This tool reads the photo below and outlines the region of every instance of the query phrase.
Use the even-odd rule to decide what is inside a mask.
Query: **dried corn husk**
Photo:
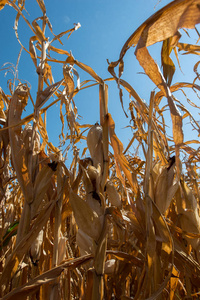
[[[60,234],[58,245],[58,262],[57,260],[58,265],[62,263],[63,259],[64,261],[66,257],[66,248],[67,250],[66,243],[66,239],[67,241],[66,237],[63,236],[62,231]]]
[[[38,158],[37,154],[39,153],[40,147],[40,136],[38,132],[35,132],[34,139],[33,136],[33,129],[31,124],[27,124],[24,129],[23,132],[23,144],[25,151],[25,162],[27,166],[30,178],[31,178],[32,182],[34,182],[38,167]]]
[[[116,268],[116,261],[115,259],[111,259],[105,262],[105,274],[110,275],[112,275],[114,272]]]
[[[96,212],[92,210],[88,204],[80,197],[71,191],[70,194],[70,198],[69,198],[71,206],[75,216],[76,222],[79,228],[96,241],[97,241],[101,233],[103,224],[103,220],[101,220]]]
[[[104,213],[103,203],[101,195],[96,192],[92,192],[86,195],[86,202],[94,212],[96,212],[98,216],[102,216]]]
[[[200,219],[199,215],[197,202],[194,196],[192,191],[188,186],[185,181],[181,180],[180,187],[176,194],[177,211],[179,215],[182,230],[191,233],[200,233]],[[200,262],[200,238],[190,238],[185,236],[185,238],[188,242],[195,249],[199,264]]]
[[[94,244],[93,239],[89,236],[83,231],[80,229],[79,228],[76,236],[76,240],[77,244],[78,245],[80,249],[81,255],[90,254],[90,253],[94,254],[95,252],[94,248]]]
[[[30,256],[33,263],[36,264],[39,260],[41,253],[41,251],[43,240],[44,231],[42,230],[41,230],[36,238],[36,239],[32,245],[31,244],[30,252]]]
[[[111,204],[112,205],[117,207],[121,209],[122,205],[121,200],[119,194],[116,189],[113,183],[111,182],[113,181],[108,180],[106,184],[106,190],[108,197],[108,199]]]
[[[15,214],[15,208],[13,204],[12,203],[8,205],[10,206],[8,207],[6,212],[8,217],[6,219],[4,225],[4,230],[8,228],[10,225],[10,224],[14,222]]]
[[[101,169],[100,164],[98,164],[97,168],[96,168],[92,166],[88,166],[87,172],[91,182],[93,186],[93,190],[96,190],[94,191],[99,192],[100,181],[100,177]]]
[[[88,166],[87,170],[86,168],[84,168],[81,164],[81,167],[83,171],[83,181],[86,192],[87,193],[91,193],[93,191],[99,192],[100,178],[100,168],[98,164],[98,168],[96,168],[92,166]]]
[[[179,185],[178,181],[174,179],[175,171],[174,173],[175,161],[172,166],[166,167],[168,166],[160,167],[158,170],[155,187],[154,190],[154,200],[159,209],[162,214],[166,214],[165,213],[169,206],[173,197],[174,197]],[[156,168],[158,167],[155,167],[154,177],[155,179]]]
[[[21,115],[24,109],[27,104],[29,92],[27,85],[19,84],[17,87],[11,100],[9,111],[8,121],[9,131],[10,144],[12,151],[11,153],[12,157],[12,163],[15,170],[22,190],[27,202],[29,203],[32,202],[33,190],[33,186],[29,176],[27,166],[25,162],[24,156],[25,154],[25,150],[23,146],[21,130],[21,125],[17,125],[21,122]]]
[[[91,157],[93,161],[93,165],[97,168],[97,167],[99,163],[102,169],[103,165],[103,142],[102,138],[103,132],[102,126],[100,126],[97,122],[96,124],[92,126],[88,133],[87,138],[87,143],[90,153]]]
[[[100,192],[100,171],[101,169],[99,163],[97,168],[96,168],[93,166],[88,166],[88,168],[86,169],[81,166],[83,170],[83,181],[86,192],[86,201],[92,209],[93,210],[100,216],[103,215],[104,211],[104,199]]]

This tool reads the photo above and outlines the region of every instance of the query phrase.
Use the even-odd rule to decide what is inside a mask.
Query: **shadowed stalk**
[[[99,300],[103,299],[104,293],[104,286],[103,277],[104,273],[107,243],[107,238],[106,233],[107,229],[107,225],[106,215],[104,215],[104,223],[100,237],[97,243],[97,248],[95,253],[94,264],[94,270],[95,268],[93,283],[92,300],[99,299]],[[108,176],[108,168],[109,164],[108,157],[108,121],[107,117],[108,111],[108,87],[104,82],[103,85],[101,83],[99,86],[100,122],[103,130],[102,138],[103,142],[103,170],[101,171],[102,175],[101,182],[100,186],[102,195],[104,194],[104,189]],[[105,204],[104,196],[102,198]]]
[[[63,190],[65,183],[65,179],[66,179],[64,175],[63,168],[60,164],[58,164],[57,171],[57,184],[58,182],[57,191],[57,195],[58,199],[55,206],[55,213],[54,234],[54,238],[53,253],[52,268],[56,267],[58,265],[59,261],[59,242],[61,233],[61,229],[62,215],[61,216],[62,210],[63,194]],[[55,280],[52,284],[51,294],[50,295],[50,299],[55,299],[60,297],[60,290],[59,281],[60,280],[56,279]]]

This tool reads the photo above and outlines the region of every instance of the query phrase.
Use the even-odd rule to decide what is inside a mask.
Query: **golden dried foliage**
[[[77,60],[67,51],[51,46],[57,39],[62,45],[61,37],[66,34],[70,35],[80,27],[79,23],[72,28],[57,35],[53,34],[52,26],[46,14],[46,8],[43,0],[36,0],[43,16],[31,22],[24,16],[25,1],[0,1],[0,10],[9,5],[17,11],[14,30],[19,43],[32,59],[38,75],[38,87],[37,96],[34,103],[28,86],[19,82],[17,86],[11,84],[10,95],[6,95],[0,87],[0,202],[0,295],[2,299],[181,299],[197,299],[200,292],[200,224],[199,205],[200,201],[199,184],[199,152],[196,146],[199,142],[195,140],[184,142],[183,119],[188,118],[199,135],[200,126],[187,108],[174,96],[174,92],[181,91],[186,95],[185,89],[193,89],[197,95],[200,89],[196,82],[199,78],[198,68],[199,62],[194,65],[195,79],[190,83],[171,83],[177,69],[170,55],[173,50],[178,59],[178,51],[183,51],[187,54],[199,54],[200,46],[180,42],[180,29],[193,29],[200,21],[200,0],[175,0],[150,17],[131,35],[123,47],[118,61],[110,63],[108,68],[113,78],[105,80],[99,77],[92,68]],[[116,134],[114,120],[108,110],[108,80],[116,80],[123,109],[123,88],[131,95],[129,108],[133,133],[126,150]],[[100,124],[80,125],[78,121],[78,111],[73,98],[84,89],[93,86],[89,81],[80,82],[78,69],[88,73],[99,87]],[[158,93],[152,92],[149,104],[141,98],[132,86],[121,78],[124,67],[123,59],[129,47],[136,47],[135,55],[145,72],[158,88]],[[74,154],[70,168],[66,168],[66,159],[58,148],[49,141],[45,120],[49,107],[60,103],[61,137],[64,144],[67,140]],[[18,35],[18,24],[21,16],[34,34],[29,41],[29,50],[22,45]],[[51,58],[50,51],[63,56],[63,73],[60,80],[54,84],[51,64],[62,61]],[[148,46],[162,41],[161,57],[163,73],[149,52]],[[80,158],[78,146],[81,140],[86,140],[89,157]],[[168,107],[171,115],[173,138],[168,135],[165,112]],[[32,114],[22,118],[22,112],[31,100],[35,108]],[[142,157],[130,152],[131,146],[136,144],[143,152]],[[53,37],[51,41],[46,37],[45,30],[48,25]],[[48,100],[55,94],[56,100],[47,105]],[[199,109],[197,104],[187,98],[192,106]],[[116,76],[115,69],[119,64],[119,77]],[[63,106],[66,110],[66,122],[62,110]],[[167,106],[162,103],[164,96],[167,100]],[[38,20],[42,20],[42,27],[39,26]],[[69,131],[65,134],[65,123]]]

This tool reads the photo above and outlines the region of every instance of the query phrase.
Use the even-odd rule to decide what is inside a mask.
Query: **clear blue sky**
[[[110,77],[110,75],[107,70],[108,65],[106,60],[113,61],[117,60],[122,47],[125,42],[135,29],[151,15],[171,1],[164,0],[160,1],[156,0],[60,0],[54,1],[46,0],[45,3],[47,10],[47,14],[53,27],[54,34],[58,34],[72,27],[74,23],[80,23],[81,27],[70,36],[69,40],[66,35],[61,39],[64,45],[59,47],[68,51],[72,51],[73,56],[79,61],[91,66],[99,76],[104,79]],[[13,27],[16,12],[10,7],[6,6],[0,13],[0,37],[1,41],[0,56],[0,68],[5,62],[16,63],[20,47],[16,39]],[[130,49],[125,57],[125,69],[123,78],[129,82],[136,90],[140,96],[148,102],[151,90],[156,88],[145,75],[137,74],[143,71],[134,57],[134,50]],[[99,120],[99,111],[98,88],[95,87],[79,92],[74,99],[79,113],[84,118],[80,120],[81,125],[85,123],[93,124]],[[126,147],[133,134],[129,129],[124,129],[125,126],[129,125],[129,120],[124,115],[122,111],[118,94],[118,90],[115,82],[109,82],[109,111],[112,115],[114,120],[117,124],[116,128],[118,136]],[[32,61],[27,53],[23,50],[19,66],[19,78],[28,81],[31,85],[31,94],[34,100],[36,99],[37,83],[38,78]],[[60,132],[61,125],[59,121],[59,104],[48,111],[47,118],[47,127],[50,139],[54,145],[58,146],[58,136]],[[180,74],[181,78],[176,76],[172,82],[181,81],[190,81],[194,78],[192,69],[194,61],[198,61],[198,57],[191,61],[189,56],[184,56],[184,59],[180,58],[184,75]],[[29,14],[25,13],[28,20],[31,22],[37,17],[42,15],[36,0],[27,0],[25,6]],[[19,36],[24,46],[28,49],[29,38],[33,35],[31,31],[20,17],[19,26]],[[55,81],[62,79],[62,64],[58,65],[52,65],[53,74]],[[7,91],[6,81],[13,76],[8,74],[5,78],[4,72],[0,72],[0,85],[6,93]],[[152,48],[152,54],[154,59],[160,64],[160,54],[159,50],[161,45]],[[129,95],[124,92],[124,105],[126,112],[129,104]],[[80,74],[81,81],[88,79],[92,79],[89,75],[77,69]],[[33,112],[33,108],[31,104],[27,107],[25,115]],[[193,38],[189,43],[196,43]],[[188,41],[186,34],[182,36]],[[169,125],[172,123],[169,119]],[[63,56],[63,60],[67,58]]]

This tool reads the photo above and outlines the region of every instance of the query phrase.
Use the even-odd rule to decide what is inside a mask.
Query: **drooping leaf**
[[[115,124],[110,114],[108,114],[108,123],[110,138],[112,147],[113,147],[115,159],[116,163],[117,173],[121,181],[124,182],[124,179],[121,171],[122,169],[127,178],[131,187],[132,187],[134,192],[136,193],[137,189],[137,182],[135,177],[134,179],[134,174],[131,170],[129,163],[126,158],[123,154],[123,145],[119,139],[117,137],[115,133]]]
[[[172,49],[171,44],[171,38],[169,38],[165,40],[164,39],[163,43],[161,55],[162,64],[163,70],[163,74],[166,81],[169,87],[171,84],[172,80],[175,70],[175,66],[171,58],[170,59],[170,54]]]
[[[146,47],[158,42],[165,40],[175,35],[179,28],[194,28],[196,24],[200,23],[200,17],[199,10],[200,0],[187,0],[189,1],[181,0],[175,0],[165,6],[145,21],[129,38],[124,45],[122,49],[120,55],[120,59],[124,56],[127,50],[131,47],[136,45],[141,37],[141,35],[145,36],[146,43]]]
[[[10,281],[17,269],[19,264],[21,261],[23,257],[29,249],[41,230],[46,223],[55,204],[55,200],[53,200],[48,203],[36,218],[33,226],[26,236],[23,237],[14,250],[7,261],[0,279],[0,282],[2,287],[7,285],[8,281]]]
[[[29,43],[29,51],[34,64],[37,69],[37,56],[35,47],[33,43],[33,41],[37,40],[36,39],[34,35],[33,37],[30,38]]]
[[[0,3],[0,10],[2,10],[7,3],[9,1],[5,0],[1,0]]]
[[[46,12],[46,8],[44,2],[44,0],[37,0],[37,2],[39,6],[43,13],[44,15]]]
[[[42,285],[46,284],[56,279],[63,272],[65,268],[74,268],[80,265],[89,261],[93,258],[93,255],[89,254],[91,255],[85,255],[85,256],[73,259],[70,259],[64,263],[52,269],[47,271],[31,280],[26,284],[22,286],[15,289],[3,297],[2,300],[8,300],[20,299],[24,296],[27,296],[31,294],[35,291]]]

